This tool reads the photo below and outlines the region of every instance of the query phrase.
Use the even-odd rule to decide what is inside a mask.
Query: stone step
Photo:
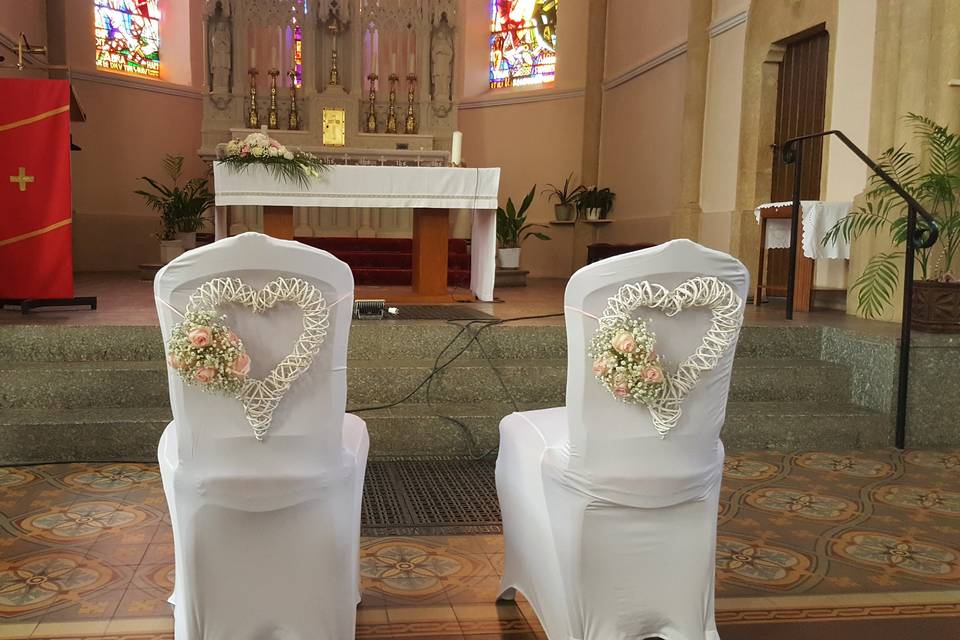
[[[93,408],[64,411],[29,409],[0,411],[0,464],[65,461],[110,460],[155,460],[157,442],[170,417],[168,408],[127,409],[123,408]],[[844,450],[890,446],[891,428],[887,417],[849,404],[812,401],[798,402],[730,402],[722,438],[730,450],[793,449]],[[420,455],[479,455],[492,452],[497,445],[499,420],[514,410],[512,405],[500,402],[460,404],[408,404],[359,414],[367,423],[371,439],[371,456],[382,457]],[[540,408],[549,404],[523,404],[520,409]]]
[[[52,411],[45,409],[7,409],[0,411],[0,464],[48,462],[104,461],[123,460],[138,461],[145,460],[154,461],[161,433],[171,419],[169,408],[120,408],[99,407],[95,408]]]
[[[63,362],[159,360],[163,358],[163,346],[158,326],[68,326],[0,325],[0,362],[21,361],[59,361]],[[419,359],[432,361],[446,346],[453,354],[469,341],[469,333],[459,334],[459,327],[440,321],[354,321],[350,337],[350,358],[357,360],[382,359]],[[482,330],[478,339],[488,357],[495,359],[564,359],[566,355],[565,331],[562,325],[540,326],[502,324]],[[749,326],[742,329],[737,353],[739,357],[817,359],[821,357],[821,329],[816,327]],[[484,358],[484,354],[474,343],[464,355],[476,359]]]
[[[163,361],[28,362],[0,363],[0,409],[112,407],[168,406],[167,375]],[[430,385],[421,388],[408,402],[462,403],[502,401],[512,397],[516,402],[563,404],[566,384],[566,361],[559,359],[494,361],[493,367],[484,360],[460,359],[436,375]],[[729,399],[751,401],[826,400],[840,402],[850,399],[850,373],[844,366],[813,360],[754,358],[736,358]],[[348,364],[348,407],[381,405],[398,400],[416,388],[431,372],[434,361],[416,360],[383,361],[351,360]]]

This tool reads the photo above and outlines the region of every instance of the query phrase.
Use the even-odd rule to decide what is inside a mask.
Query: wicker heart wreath
[[[731,286],[714,277],[695,277],[687,280],[672,290],[647,281],[623,285],[610,299],[599,321],[598,335],[604,332],[608,335],[619,327],[631,327],[637,332],[641,346],[644,341],[651,357],[644,366],[662,371],[662,381],[657,381],[656,393],[614,393],[614,397],[624,402],[641,403],[649,410],[655,428],[662,438],[677,424],[682,414],[682,401],[698,382],[702,373],[712,370],[736,339],[743,319],[743,302]],[[696,351],[683,361],[673,374],[663,372],[658,356],[653,355],[653,335],[646,332],[645,324],[633,320],[632,313],[641,308],[660,309],[667,317],[673,317],[686,308],[708,308],[711,313],[711,324]],[[602,384],[601,376],[595,367],[595,373]],[[626,342],[631,345],[632,338],[628,335]]]
[[[256,314],[264,312],[281,303],[295,304],[303,311],[303,330],[290,353],[282,359],[264,379],[246,378],[236,395],[244,407],[245,415],[258,441],[262,441],[270,428],[273,413],[291,386],[311,365],[325,338],[329,324],[329,310],[320,290],[315,286],[301,279],[278,277],[257,291],[237,278],[218,278],[205,282],[190,297],[186,311],[186,316],[200,312],[214,313],[220,305],[228,303],[243,305]]]

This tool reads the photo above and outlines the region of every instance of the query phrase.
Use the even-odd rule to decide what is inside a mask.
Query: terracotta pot
[[[912,295],[912,318],[911,327],[919,331],[943,333],[960,333],[960,282],[943,283],[932,281],[916,281],[913,286]]]
[[[556,204],[554,207],[556,220],[562,222],[572,221],[574,218],[575,209],[573,204]]]
[[[502,248],[497,251],[500,264],[501,267],[505,269],[515,269],[519,268],[520,248]]]

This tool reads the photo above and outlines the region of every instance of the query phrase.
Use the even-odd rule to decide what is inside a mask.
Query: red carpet
[[[410,285],[412,281],[412,240],[399,238],[337,238],[297,237],[297,241],[329,252],[350,265],[356,285]],[[470,255],[465,239],[449,239],[448,244],[448,287],[469,287],[470,279]]]

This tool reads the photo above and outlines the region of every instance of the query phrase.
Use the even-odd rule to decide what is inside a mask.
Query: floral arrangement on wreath
[[[209,311],[193,311],[186,314],[183,321],[174,326],[168,344],[168,363],[187,384],[197,385],[205,390],[232,395],[238,394],[246,383],[251,364],[251,360],[238,336],[226,326],[220,317]]]
[[[262,132],[254,132],[242,139],[234,138],[227,143],[219,160],[239,173],[254,165],[263,165],[276,179],[295,182],[302,187],[307,187],[309,178],[319,176],[327,167],[322,160],[311,154],[295,149],[291,150]]]
[[[656,336],[647,327],[644,321],[627,317],[619,317],[615,321],[601,325],[595,334],[588,352],[593,361],[592,371],[597,380],[617,399],[627,403],[649,406],[656,404],[666,391],[666,377],[661,361],[655,350]]]

